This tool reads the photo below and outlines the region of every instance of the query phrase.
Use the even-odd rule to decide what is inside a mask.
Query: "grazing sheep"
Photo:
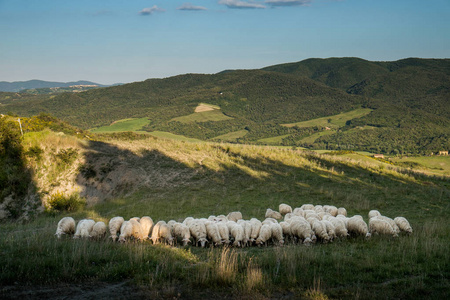
[[[327,221],[329,221],[334,225],[336,237],[343,238],[347,237],[348,236],[348,232],[344,222],[341,218],[334,217],[336,218],[331,218]]]
[[[347,210],[343,207],[339,207],[338,210],[337,215],[340,215],[347,216]]]
[[[152,237],[151,237],[153,244],[163,241],[171,245],[173,244],[173,237],[171,233],[171,230],[169,226],[165,221],[159,221],[154,227],[152,233]]]
[[[114,241],[116,241],[117,237],[117,234],[121,232],[120,231],[122,225],[124,221],[124,218],[119,216],[115,217],[114,217],[110,220],[108,225],[110,234],[110,238]]]
[[[188,226],[182,223],[177,223],[173,225],[173,229],[175,238],[180,238],[183,243],[183,246],[187,246],[190,241],[191,234]]]
[[[324,206],[323,207],[324,211],[335,217],[338,213],[338,208],[335,206],[326,205]]]
[[[305,220],[299,218],[292,221],[290,225],[290,228],[293,236],[300,239],[306,245],[307,245],[311,244],[313,239],[312,238],[314,234],[309,223]]]
[[[258,237],[256,240],[256,244],[259,245],[263,245],[263,244],[267,245],[267,241],[272,237],[272,232],[271,227],[269,224],[265,224],[261,226],[260,232]]]
[[[216,216],[212,215],[208,217],[208,221],[217,222],[218,220],[218,218]]]
[[[140,222],[140,218],[138,217],[133,217],[132,219],[131,217],[129,221],[134,220],[138,222]]]
[[[369,219],[369,231],[372,235],[377,234],[386,235],[390,235],[394,237],[398,237],[398,235],[394,230],[392,226],[386,221],[377,217],[376,217]]]
[[[377,217],[373,217],[376,218],[382,219],[389,223],[397,234],[401,233],[399,228],[394,220],[388,217],[384,216],[375,216]]]
[[[346,228],[347,228],[348,220],[350,218],[345,217],[347,216],[341,215],[337,215],[336,218],[341,220],[343,221]]]
[[[205,224],[207,235],[208,238],[213,242],[215,246],[217,246],[221,245],[222,242],[218,227],[215,222],[207,221]]]
[[[140,223],[141,222],[136,221],[135,217],[129,220],[129,221],[132,226],[132,235],[135,239],[140,240],[142,240],[146,238],[144,234],[143,229]]]
[[[269,225],[272,223],[278,223],[278,221],[276,219],[272,218],[266,218],[262,223],[262,225],[268,224]]]
[[[229,229],[231,237],[234,239],[233,246],[240,247],[244,247],[245,232],[243,227],[240,225],[236,223],[230,225],[229,228]],[[232,222],[227,222],[230,223]]]
[[[107,228],[104,222],[99,222],[95,223],[89,237],[93,239],[99,239],[103,238],[106,234],[107,230]]]
[[[154,223],[151,217],[147,216],[145,216],[140,219],[140,223],[142,228],[142,233],[144,237],[144,239],[149,239]]]
[[[327,243],[330,239],[329,235],[328,235],[326,226],[322,221],[314,220],[312,224],[311,223],[311,227],[314,233],[317,237],[317,238],[321,240],[322,242]]]
[[[294,209],[292,213],[297,216],[299,216],[304,217],[305,215],[305,213],[303,209],[302,208],[298,208],[298,207]]]
[[[381,216],[381,213],[377,210],[372,210],[370,211],[369,211],[368,215],[369,219],[370,219],[377,216]]]
[[[303,210],[314,210],[314,208],[315,208],[313,204],[303,204],[300,208]]]
[[[400,230],[405,232],[409,234],[410,234],[414,231],[413,230],[410,224],[406,218],[402,217],[396,217],[394,220],[394,221]]]
[[[227,217],[224,215],[220,215],[216,217],[218,223],[219,222],[227,222],[229,221]]]
[[[279,223],[280,227],[281,225],[283,235],[285,236],[287,240],[292,238],[292,233],[290,223],[284,221]]]
[[[229,230],[227,224],[224,222],[221,221],[217,223],[217,226],[219,230],[219,234],[221,238],[222,244],[228,245],[230,243],[229,236]]]
[[[322,205],[316,205],[314,208],[314,209],[317,213],[325,211],[324,210]]]
[[[231,212],[227,215],[227,219],[230,221],[232,221],[236,222],[241,219],[243,219],[242,213],[237,211],[238,212]]]
[[[90,219],[83,219],[78,222],[76,229],[76,231],[73,237],[74,239],[83,238],[88,238],[91,232],[94,225],[95,225],[95,221]]]
[[[336,230],[335,226],[330,222],[331,221],[325,220],[320,221],[325,224],[328,236],[329,236],[331,242],[334,238],[336,238]]]
[[[251,241],[252,243],[255,242],[259,235],[260,230],[262,225],[262,222],[255,218],[252,218],[250,221],[250,222],[252,226]]]
[[[129,222],[131,221],[124,221],[121,226],[120,231],[120,233],[118,241],[122,243],[126,242],[126,239],[131,238],[133,235],[133,225]]]
[[[286,215],[288,213],[292,213],[292,207],[286,204],[280,204],[279,207],[279,213],[282,215]]]
[[[324,217],[328,217],[328,216],[332,217],[332,215],[330,213],[326,212],[320,212],[317,214],[322,221],[324,219]]]
[[[281,214],[278,212],[271,210],[273,209],[268,208],[266,211],[265,218],[272,218],[277,220],[281,220],[283,218]]]
[[[252,226],[250,222],[245,220],[238,220],[238,222],[237,223],[243,227],[244,231],[244,237],[243,241],[244,245],[248,246],[251,242],[251,238]]]
[[[202,248],[206,246],[205,245],[207,241],[207,233],[205,224],[202,221],[198,220],[192,220],[194,221],[190,222],[189,228],[191,235],[195,240],[196,242],[196,246],[199,242],[200,243]]]
[[[270,226],[272,233],[272,242],[273,240],[274,244],[277,244],[281,246],[284,244],[283,230],[280,224],[278,223],[272,223]]]
[[[75,220],[71,217],[64,217],[59,221],[57,225],[57,229],[55,234],[59,240],[59,237],[60,239],[62,235],[69,234],[73,234],[75,231]]]
[[[182,223],[188,226],[189,227],[191,223],[195,220],[193,217],[187,217]]]
[[[368,231],[368,227],[367,225],[361,216],[357,215],[354,216],[348,219],[347,228],[349,234],[358,236],[359,235],[370,237],[370,233]]]

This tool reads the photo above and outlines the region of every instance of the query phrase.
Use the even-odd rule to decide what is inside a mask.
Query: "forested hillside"
[[[162,79],[154,79],[113,87],[92,90],[80,93],[67,93],[55,96],[26,97],[15,101],[2,99],[0,109],[2,113],[10,112],[25,116],[37,115],[42,112],[50,113],[72,124],[85,129],[107,126],[117,121],[130,118],[148,118],[148,122],[140,130],[166,132],[204,140],[221,140],[224,136],[228,142],[249,143],[264,143],[269,138],[282,145],[303,147],[315,149],[341,149],[364,150],[386,153],[418,153],[427,154],[449,148],[450,124],[448,101],[450,97],[450,59],[406,59],[393,62],[372,62],[357,58],[332,58],[328,59],[309,59],[301,62],[268,67],[261,70],[234,70],[211,75],[189,74]],[[337,127],[318,125],[303,127],[282,125],[327,117],[332,120],[335,115],[354,111],[360,108],[371,109],[370,113],[349,120]],[[194,117],[196,107],[202,102],[218,107],[213,116],[198,118]]]

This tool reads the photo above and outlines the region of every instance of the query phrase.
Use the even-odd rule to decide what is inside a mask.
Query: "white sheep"
[[[140,222],[140,218],[138,217],[132,217],[132,219],[131,217],[129,221],[133,220],[139,222]]]
[[[344,222],[345,228],[347,228],[348,220],[350,218],[345,217],[347,216],[341,215],[337,215],[336,218],[342,220]]]
[[[303,204],[300,208],[303,210],[314,210],[314,205],[312,204]]]
[[[268,224],[269,225],[272,223],[278,223],[278,221],[276,219],[272,218],[268,217],[270,218],[266,218],[263,222],[262,220],[262,225]]]
[[[340,238],[344,238],[348,236],[348,232],[344,222],[341,218],[334,217],[336,218],[332,218],[328,219],[334,226],[335,228],[335,232],[336,236]]]
[[[218,218],[216,216],[212,215],[208,217],[208,221],[218,222],[216,221],[218,221]]]
[[[190,241],[191,234],[188,226],[182,223],[175,223],[173,226],[174,235],[176,238],[180,238],[183,243],[183,246],[187,246]]]
[[[394,221],[400,230],[405,232],[409,234],[410,234],[414,231],[413,230],[410,224],[406,218],[402,217],[396,217],[394,220]]]
[[[151,217],[147,216],[143,216],[140,220],[140,222],[142,229],[142,234],[143,232],[144,239],[149,239],[149,237],[151,234],[154,223]]]
[[[301,208],[298,207],[294,209],[292,213],[297,216],[299,216],[304,217],[305,215],[304,210]]]
[[[132,226],[132,235],[135,239],[140,240],[142,240],[146,238],[144,234],[143,229],[140,223],[134,218],[133,218],[129,220],[129,221]]]
[[[151,237],[153,244],[155,244],[162,241],[166,242],[170,245],[174,244],[173,243],[173,237],[171,233],[171,229],[170,228],[165,221],[159,221],[158,223],[154,225],[154,227],[152,231],[152,237]]]
[[[293,236],[300,239],[306,245],[308,245],[312,243],[314,234],[311,228],[311,225],[307,221],[302,218],[296,218],[291,221],[290,226],[291,232]]]
[[[394,237],[398,237],[398,235],[394,230],[392,226],[386,221],[377,217],[376,217],[369,219],[369,231],[372,235],[377,234],[386,235],[390,235]]]
[[[292,207],[286,204],[280,204],[279,207],[279,213],[282,215],[286,215],[288,213],[292,213]]]
[[[284,215],[284,221],[286,221],[286,222],[290,219],[295,216],[298,216],[293,214],[293,213],[288,213]]]
[[[124,221],[121,226],[120,231],[120,233],[118,241],[122,243],[127,241],[125,240],[133,236],[133,225],[129,222],[131,221]]]
[[[262,225],[262,222],[259,220],[255,218],[249,219],[252,226],[251,241],[252,243],[255,242],[259,235],[260,230]]]
[[[279,223],[280,227],[281,226],[283,234],[286,238],[287,240],[292,238],[292,233],[290,223],[284,221]]]
[[[188,226],[189,227],[191,223],[195,220],[193,217],[187,217],[182,223]]]
[[[338,210],[337,215],[342,215],[346,217],[347,215],[347,210],[343,207],[339,207]]]
[[[196,240],[196,246],[199,242],[200,243],[202,248],[206,246],[205,245],[207,241],[207,233],[205,223],[200,220],[197,220],[197,219],[190,222],[189,226],[188,226],[192,237]]]
[[[90,219],[83,219],[78,222],[76,229],[76,231],[73,238],[75,239],[82,238],[88,238],[91,232],[94,225],[95,225],[95,221]]]
[[[331,221],[325,220],[320,221],[325,224],[328,236],[329,236],[331,242],[334,238],[336,238],[336,230],[335,226],[330,222]]]
[[[61,238],[62,235],[69,234],[73,234],[75,231],[75,220],[71,217],[64,217],[59,221],[57,225],[57,229],[55,235],[58,237],[56,238]]]
[[[243,227],[244,231],[244,237],[243,242],[246,246],[250,244],[251,244],[251,240],[252,226],[250,222],[245,220],[238,220],[237,224],[241,225]]]
[[[229,236],[229,230],[227,224],[224,222],[220,221],[216,223],[219,230],[219,233],[221,238],[222,244],[228,245],[230,243]]]
[[[322,205],[316,205],[314,208],[314,209],[317,213],[325,211],[324,210]]]
[[[329,235],[328,235],[326,226],[322,221],[314,220],[311,225],[311,227],[314,233],[317,237],[319,239],[325,243],[327,243],[330,239]]]
[[[210,221],[206,221],[205,224],[207,235],[208,238],[213,242],[215,246],[217,246],[221,245],[222,242],[218,227],[215,222]]]
[[[324,205],[323,207],[324,211],[330,214],[335,217],[338,213],[338,208],[336,206],[328,205]]]
[[[267,246],[267,242],[272,236],[272,232],[271,227],[269,224],[265,224],[261,226],[259,235],[257,239],[256,238],[256,243],[257,245],[261,245],[266,244]]]
[[[233,246],[239,247],[243,247],[245,246],[244,241],[245,237],[245,233],[244,228],[239,224],[235,223],[230,225],[229,227],[229,231],[232,238],[234,239]],[[232,222],[228,222],[227,224],[228,226],[228,223],[234,223]]]
[[[95,223],[89,237],[93,239],[99,239],[103,238],[106,234],[107,230],[107,227],[105,223],[100,221],[100,222]]]
[[[230,212],[227,216],[227,218],[229,221],[233,221],[236,222],[241,219],[243,219],[242,213],[238,211],[234,212]]]
[[[283,218],[281,214],[280,213],[269,208],[266,210],[265,217],[266,218],[272,218],[277,220],[281,220]]]
[[[227,217],[224,215],[220,215],[216,217],[216,221],[219,222],[227,222],[229,221]]]
[[[280,224],[278,223],[273,223],[269,226],[271,226],[272,236],[272,241],[275,243],[273,244],[277,244],[281,246],[284,244],[283,230]]]
[[[114,217],[109,221],[108,225],[110,234],[110,237],[114,242],[117,238],[117,234],[121,232],[120,231],[122,225],[124,221],[124,218],[119,216],[115,217]]]
[[[376,218],[382,219],[389,223],[397,234],[401,233],[399,228],[394,220],[388,217],[384,216],[375,216],[377,217],[373,217]]]
[[[356,215],[349,218],[348,217],[347,227],[348,233],[351,235],[360,235],[368,237],[370,237],[370,233],[368,231],[368,226],[360,215]]]
[[[368,214],[369,219],[370,219],[377,216],[381,216],[381,213],[377,210],[370,210]]]

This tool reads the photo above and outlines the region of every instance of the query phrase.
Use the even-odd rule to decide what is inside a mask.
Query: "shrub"
[[[72,212],[76,211],[85,206],[86,200],[75,193],[71,195],[67,196],[62,192],[56,192],[50,196],[47,202],[47,212],[60,212],[65,211]]]

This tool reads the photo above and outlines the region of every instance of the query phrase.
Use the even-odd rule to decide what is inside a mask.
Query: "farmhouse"
[[[373,157],[376,158],[384,158],[384,155],[382,154],[374,154]]]
[[[448,151],[439,151],[439,155],[446,155],[444,156],[448,155]]]

